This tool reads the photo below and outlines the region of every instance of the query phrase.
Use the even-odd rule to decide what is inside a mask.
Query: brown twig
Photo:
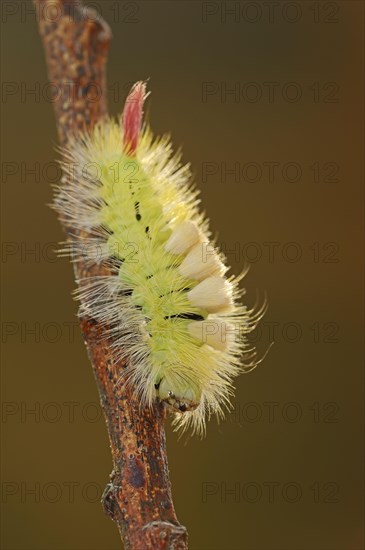
[[[103,496],[104,511],[117,523],[125,548],[135,550],[157,549],[187,550],[187,533],[185,528],[178,523],[173,505],[168,470],[164,429],[165,411],[163,405],[156,403],[152,410],[141,408],[137,398],[129,388],[120,383],[121,369],[126,365],[113,363],[110,341],[106,340],[98,324],[93,319],[81,319],[81,328],[95,375],[108,430],[112,452],[113,470]],[[62,145],[67,145],[68,137],[76,131],[91,127],[107,113],[105,66],[111,35],[108,25],[91,9],[86,7],[78,0],[34,0],[48,67],[49,79],[54,86],[55,96],[54,104],[60,141]],[[76,262],[75,267],[76,279],[105,274],[105,268]]]

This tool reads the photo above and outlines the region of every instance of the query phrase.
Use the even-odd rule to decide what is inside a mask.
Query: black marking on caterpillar
[[[169,316],[165,316],[164,318],[165,320],[170,319],[174,319],[174,318],[190,320],[197,321],[203,321],[204,319],[205,318],[201,315],[194,313],[182,313],[178,314],[174,314]]]
[[[134,205],[135,210],[136,214],[136,218],[138,222],[139,221],[143,218],[142,217],[139,210],[140,205],[139,201],[136,201]]]

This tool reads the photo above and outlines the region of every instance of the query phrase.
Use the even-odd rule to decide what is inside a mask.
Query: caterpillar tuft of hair
[[[175,414],[174,427],[184,430],[189,427],[202,436],[205,431],[205,421],[213,414],[222,417],[233,393],[232,379],[238,374],[252,369],[257,364],[255,350],[248,347],[247,336],[265,312],[266,303],[257,311],[247,308],[238,301],[244,292],[237,287],[241,277],[226,276],[227,269],[222,255],[211,240],[207,221],[199,211],[198,193],[192,185],[189,167],[180,165],[180,155],[174,155],[168,138],[155,139],[142,122],[143,107],[146,96],[146,83],[137,82],[128,96],[120,122],[107,118],[96,125],[90,132],[75,136],[66,150],[62,150],[64,178],[56,196],[54,206],[75,238],[68,250],[74,261],[88,261],[106,265],[105,276],[96,276],[79,281],[80,314],[95,319],[105,327],[105,334],[112,337],[115,360],[128,358],[126,367],[121,368],[123,380],[132,384],[143,405],[151,405],[156,398],[166,403]]]

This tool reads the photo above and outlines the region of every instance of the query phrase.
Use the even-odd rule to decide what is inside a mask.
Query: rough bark
[[[187,533],[185,528],[178,523],[173,504],[168,469],[164,427],[165,413],[164,406],[157,402],[152,409],[142,409],[132,390],[121,384],[120,372],[125,365],[112,362],[111,342],[103,337],[102,330],[94,320],[85,318],[80,321],[83,336],[93,368],[109,435],[113,464],[113,470],[103,495],[103,506],[106,513],[117,523],[125,548],[135,550],[157,549],[187,550]],[[89,128],[107,114],[105,67],[111,35],[109,27],[94,10],[85,6],[78,0],[33,0],[37,11],[40,34],[44,45],[50,83],[54,84],[55,96],[54,105],[59,137],[61,145],[67,145],[68,137],[76,131]],[[105,273],[105,268],[78,263],[74,264],[76,280]]]

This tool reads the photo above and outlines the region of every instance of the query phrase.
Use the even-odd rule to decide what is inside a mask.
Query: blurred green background
[[[175,506],[180,522],[188,527],[191,550],[357,550],[363,548],[362,338],[362,243],[363,2],[282,2],[118,1],[91,2],[111,25],[113,34],[108,66],[110,112],[118,115],[131,82],[150,77],[147,115],[155,134],[170,132],[176,147],[183,146],[184,159],[190,162],[213,228],[236,274],[248,263],[252,265],[244,283],[248,305],[268,294],[269,310],[253,338],[262,357],[272,340],[276,342],[258,369],[238,379],[234,411],[219,426],[212,420],[205,440],[181,440],[167,427],[169,461]],[[50,181],[58,181],[54,148],[57,142],[53,109],[47,93],[47,73],[31,1],[2,2],[2,348],[2,548],[9,550],[113,550],[121,547],[116,526],[104,516],[99,500],[111,469],[111,456],[92,371],[77,325],[72,269],[67,260],[55,258],[54,249],[63,236],[58,220],[47,206],[51,199]]]

